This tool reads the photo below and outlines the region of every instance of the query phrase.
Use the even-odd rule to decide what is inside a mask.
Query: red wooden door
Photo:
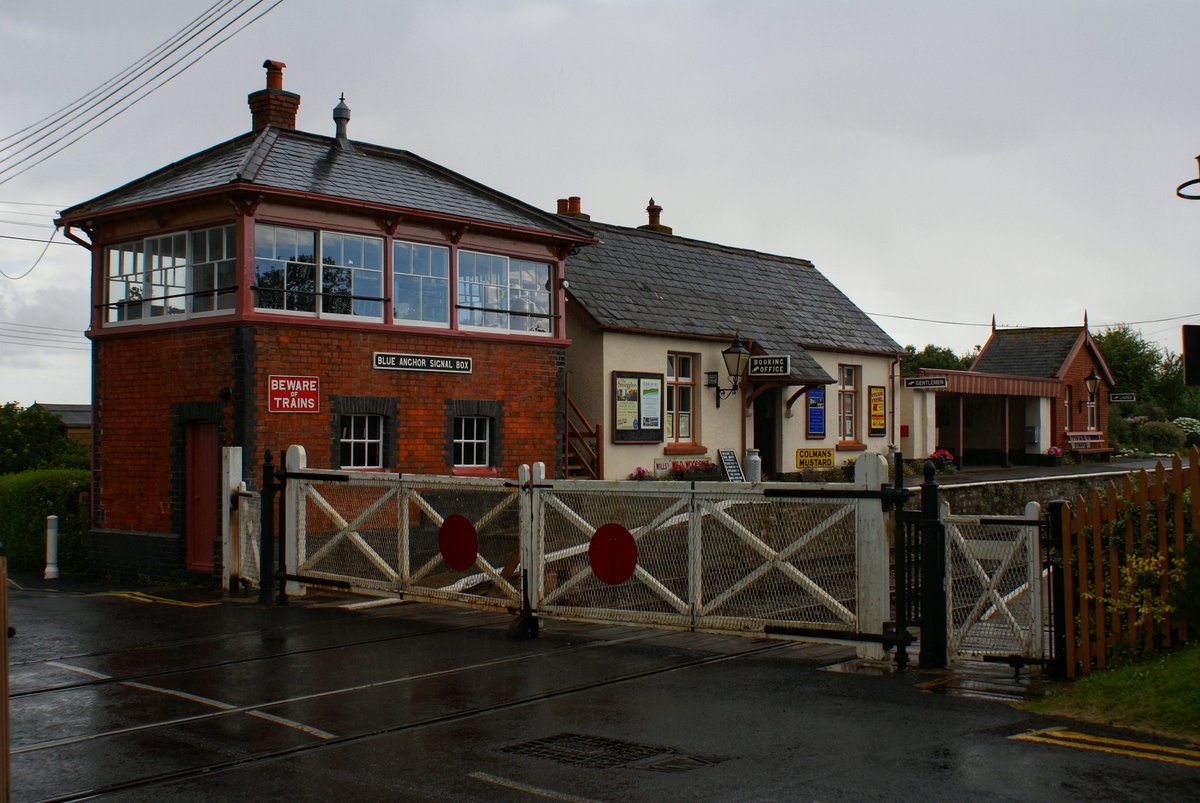
[[[216,424],[197,423],[185,425],[186,466],[185,470],[186,482],[185,523],[187,571],[211,573],[214,567],[214,552],[217,539],[217,512],[219,471]]]

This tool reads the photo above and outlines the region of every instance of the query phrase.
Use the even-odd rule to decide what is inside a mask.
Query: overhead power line
[[[33,272],[38,266],[46,254],[53,239],[57,234],[59,229],[56,225],[51,235],[46,241],[43,250],[30,268],[23,273],[17,276],[11,276],[0,269],[0,276],[10,280],[17,280],[25,278]]]
[[[206,37],[148,77],[138,79],[133,87],[124,92],[130,81],[89,106],[89,111],[82,121],[71,125],[72,114],[58,120],[16,150],[10,145],[0,149],[13,151],[0,160],[0,164],[10,162],[7,167],[0,168],[0,184],[7,182],[59,153],[113,120],[176,78],[215,49],[278,7],[284,0],[275,0],[266,8],[244,22],[244,18],[269,0],[252,0],[250,5],[211,32],[207,29],[224,17],[220,16],[208,21],[203,31]],[[96,104],[108,101],[110,96],[118,93],[119,97],[94,109]],[[238,10],[235,6],[221,11],[221,15]],[[219,35],[233,27],[232,31],[218,39]],[[170,56],[175,53],[176,48],[169,51]],[[23,153],[20,159],[14,158]]]

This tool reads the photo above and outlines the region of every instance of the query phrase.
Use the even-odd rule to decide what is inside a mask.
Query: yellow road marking
[[[1200,750],[1195,750],[1093,736],[1062,729],[1051,729],[1035,731],[1008,737],[1012,740],[1044,744],[1175,764],[1190,767],[1200,768]]]
[[[179,601],[138,592],[105,592],[91,596],[112,597],[121,598],[144,603],[158,603],[193,608],[211,607],[221,604],[217,602],[210,602],[196,603]]]

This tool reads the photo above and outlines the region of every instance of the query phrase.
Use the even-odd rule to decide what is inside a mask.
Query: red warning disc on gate
[[[623,526],[609,522],[596,530],[590,542],[588,553],[590,566],[596,577],[602,582],[609,585],[618,585],[628,580],[634,572],[637,562],[637,545],[631,533]]]
[[[440,552],[446,565],[454,571],[463,571],[471,567],[475,562],[478,550],[478,539],[476,529],[469,519],[459,514],[453,514],[445,519],[439,530],[438,543]]]

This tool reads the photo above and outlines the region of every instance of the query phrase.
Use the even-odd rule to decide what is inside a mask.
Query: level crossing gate
[[[833,484],[547,480],[541,464],[522,468],[516,480],[424,476],[308,469],[302,447],[288,450],[285,478],[283,574],[289,594],[303,593],[306,586],[332,585],[365,594],[518,613],[536,617],[856,644],[864,656],[883,657],[884,621],[889,618],[889,550],[881,489],[887,477],[883,458],[859,460],[855,481]]]

